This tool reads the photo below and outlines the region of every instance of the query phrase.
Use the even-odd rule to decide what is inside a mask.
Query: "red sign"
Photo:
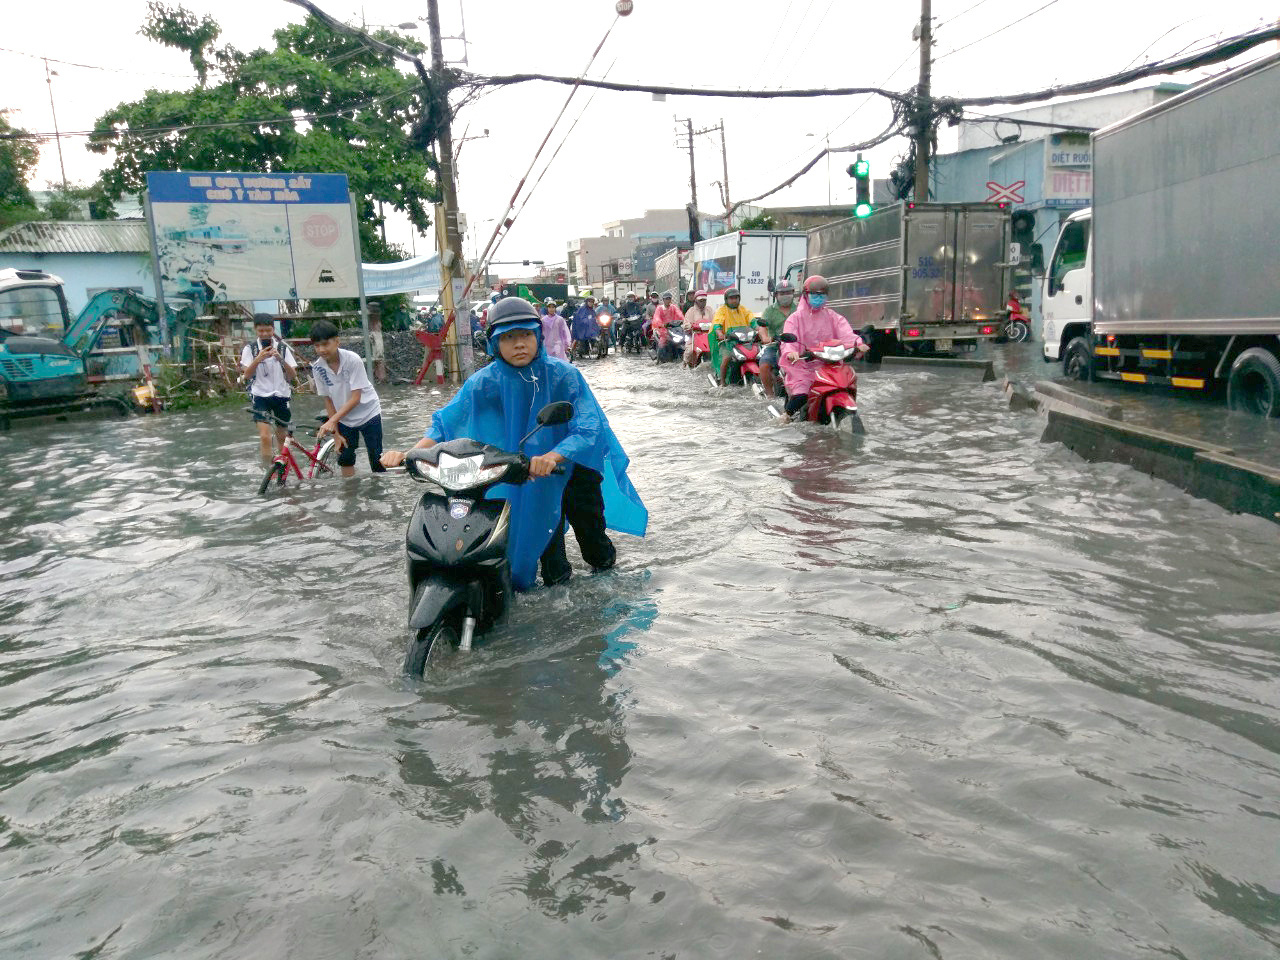
[[[986,202],[1014,202],[1018,203],[1025,202],[1022,191],[1026,184],[1025,179],[1013,182],[1006,187],[994,181],[988,181],[986,185],[990,192]]]
[[[331,217],[326,214],[313,214],[303,224],[303,237],[311,246],[324,248],[333,246],[339,235],[339,228],[337,222]]]

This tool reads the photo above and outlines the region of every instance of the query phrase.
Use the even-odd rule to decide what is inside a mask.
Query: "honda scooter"
[[[511,505],[505,500],[485,499],[486,492],[499,483],[518,484],[528,481],[530,460],[521,452],[512,453],[464,437],[409,452],[404,469],[415,480],[429,484],[412,513],[405,538],[410,599],[409,636],[403,671],[420,679],[430,664],[455,650],[470,650],[476,630],[484,631],[502,618],[512,594],[510,568],[506,553]],[[521,440],[520,447],[541,427],[567,423],[575,413],[572,403],[561,401],[545,405],[536,417],[538,426]],[[564,473],[563,466],[552,472]]]
[[[762,349],[758,331],[754,329],[735,328],[728,333],[725,346],[730,350],[730,362],[727,369],[726,385],[747,385],[757,396],[763,397],[763,388],[760,383],[759,357]],[[755,324],[760,325],[763,321],[756,320]]]
[[[653,354],[655,361],[660,364],[665,362],[681,360],[686,347],[687,337],[681,321],[669,321],[666,325],[669,346],[665,348],[660,344],[655,345]]]
[[[597,343],[597,350],[596,355],[598,359],[602,359],[607,356],[610,345],[610,333],[614,318],[609,313],[603,313],[597,316],[597,324],[599,328],[599,337]]]
[[[861,434],[866,432],[858,414],[857,399],[857,375],[847,363],[857,356],[857,348],[845,346],[840,340],[824,341],[816,350],[800,352],[802,360],[818,360],[821,364],[810,387],[805,412],[807,420],[829,426],[836,431],[852,434]],[[794,333],[783,333],[779,339],[785,344],[799,342]],[[786,415],[774,405],[770,410],[780,418]]]

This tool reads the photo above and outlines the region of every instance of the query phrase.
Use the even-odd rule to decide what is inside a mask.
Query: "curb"
[[[981,382],[995,381],[993,360],[972,360],[960,358],[934,358],[891,356],[881,357],[881,364],[885,367],[914,367],[927,370],[958,369],[981,372]]]
[[[1119,421],[1123,419],[1123,413],[1120,405],[1080,394],[1060,384],[1049,381],[1038,381],[1033,385],[1036,392],[1054,400],[1069,404],[1106,418]]]
[[[1124,423],[1083,410],[1070,410],[1054,404],[1048,411],[1048,422],[1041,438],[1042,443],[1060,442],[1087,461],[1123,463],[1151,476],[1168,482],[1194,496],[1211,501],[1231,511],[1254,514],[1280,523],[1280,470],[1234,456],[1230,449],[1177,435]]]

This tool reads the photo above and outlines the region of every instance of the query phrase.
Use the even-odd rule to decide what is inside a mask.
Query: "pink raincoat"
[[[683,322],[684,315],[674,304],[670,306],[661,306],[655,312],[652,321],[652,330],[660,345],[664,345],[670,340],[670,334],[666,324],[673,322]]]
[[[553,311],[542,316],[543,341],[548,356],[556,357],[563,360],[568,360],[568,348],[570,341],[569,329],[565,320],[560,314]]]
[[[807,297],[802,297],[799,304],[786,320],[783,332],[796,334],[798,343],[779,343],[780,363],[788,394],[807,394],[821,364],[817,361],[788,360],[790,353],[817,349],[823,342],[838,340],[848,347],[856,347],[864,342],[852,329],[848,321],[833,309],[825,306],[815,311],[809,304]]]

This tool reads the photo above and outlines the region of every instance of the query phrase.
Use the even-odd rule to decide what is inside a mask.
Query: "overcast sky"
[[[633,15],[615,22],[614,0],[439,0],[445,35],[467,34],[468,69],[485,74],[536,72],[577,75],[613,23],[614,27],[588,76],[619,81],[752,89],[873,85],[905,90],[917,81],[918,55],[910,34],[919,14],[912,3],[862,4],[836,0],[636,0]],[[574,119],[581,118],[496,257],[563,262],[569,238],[599,235],[603,222],[641,215],[646,208],[679,207],[688,202],[688,154],[676,149],[676,118],[692,117],[696,129],[726,123],[730,195],[735,200],[765,192],[804,165],[828,135],[835,146],[869,138],[887,126],[890,111],[878,98],[752,101],[681,97],[655,103],[649,94],[580,90],[547,148],[548,157]],[[1100,76],[1261,26],[1264,20],[1258,0],[1166,0],[1158,5],[1100,0],[980,0],[935,0],[935,95],[971,96],[1021,91]],[[53,127],[42,56],[88,66],[51,63],[59,130],[87,131],[104,111],[151,88],[186,89],[195,83],[186,57],[137,35],[146,13],[146,0],[47,0],[7,5],[0,40],[0,105],[12,108],[11,124],[46,132]],[[568,87],[531,83],[492,92],[456,116],[454,137],[490,134],[460,147],[460,203],[473,225],[490,231],[568,93]],[[213,16],[223,27],[222,41],[245,51],[270,44],[273,29],[303,19],[303,9],[282,0],[186,0],[188,10]],[[832,157],[829,180],[825,161],[767,204],[848,202],[847,159]],[[425,16],[425,5],[410,0],[319,0],[328,13],[352,23],[396,24]],[[696,137],[698,206],[706,213],[722,209],[715,181],[725,179],[718,135]],[[74,183],[94,180],[106,159],[86,151],[84,138],[61,140],[67,178]],[[60,179],[58,149],[51,141],[42,147],[35,188]],[[907,144],[899,138],[869,153],[874,177],[882,177]],[[388,238],[427,253],[434,246],[403,222],[392,224]],[[462,41],[445,40],[446,60],[463,57]],[[956,133],[943,128],[941,147],[952,149]]]

